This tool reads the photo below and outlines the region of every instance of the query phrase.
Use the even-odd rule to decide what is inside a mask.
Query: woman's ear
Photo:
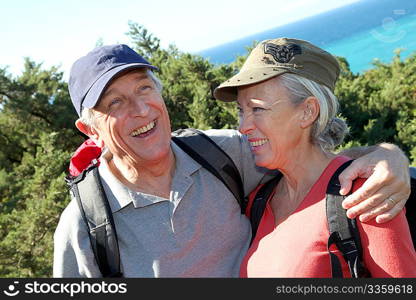
[[[301,105],[301,109],[302,116],[300,124],[301,128],[306,128],[312,125],[319,116],[320,109],[318,99],[315,97],[311,97],[306,98],[305,100]]]
[[[92,140],[93,140],[96,145],[102,148],[104,147],[104,143],[102,139],[100,137],[99,133],[95,128],[84,123],[79,119],[77,119],[75,123],[75,125],[79,131],[80,131],[86,135]]]

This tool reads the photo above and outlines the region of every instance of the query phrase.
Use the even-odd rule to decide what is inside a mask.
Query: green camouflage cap
[[[248,85],[261,82],[284,73],[294,73],[326,86],[333,92],[340,70],[339,64],[334,56],[320,48],[315,46],[308,42],[303,40],[287,38],[279,38],[260,42],[251,52],[238,74],[223,83],[214,90],[214,97],[219,100],[226,101],[235,101],[237,98],[237,88],[241,86]]]

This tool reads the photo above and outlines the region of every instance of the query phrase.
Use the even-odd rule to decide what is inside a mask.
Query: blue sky
[[[64,78],[68,77],[68,72],[74,60],[91,50],[100,38],[105,44],[122,43],[129,43],[129,39],[125,34],[128,30],[128,20],[134,21],[144,26],[159,39],[164,47],[174,43],[181,51],[195,52],[234,40],[312,15],[354,2],[359,0],[257,0],[253,1],[235,0],[210,0],[206,1],[192,0],[154,1],[132,0],[69,0],[65,1],[53,0],[15,0],[0,2],[0,35],[1,39],[0,56],[0,67],[8,66],[10,74],[19,75],[23,69],[23,57],[29,57],[47,68],[53,65],[60,66],[60,70],[64,71]]]

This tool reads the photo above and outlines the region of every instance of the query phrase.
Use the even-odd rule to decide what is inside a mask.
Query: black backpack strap
[[[120,256],[117,235],[111,210],[106,196],[102,186],[97,167],[93,165],[76,177],[67,177],[66,181],[70,188],[78,204],[82,216],[89,230],[89,235],[92,248],[98,265],[103,277],[122,277],[120,266]],[[230,190],[237,200],[241,208],[244,214],[246,202],[244,196],[243,184],[238,170],[231,158],[213,141],[206,135],[202,132],[195,129],[181,129],[172,133],[172,138],[176,144],[195,160],[219,179]]]
[[[254,197],[250,211],[250,221],[252,229],[252,235],[250,244],[252,243],[256,235],[260,221],[264,213],[265,208],[268,200],[273,191],[282,177],[282,173],[278,173],[278,175],[267,182],[259,189]]]
[[[413,242],[413,244],[416,249],[416,167],[411,167],[409,168],[411,183],[411,193],[406,203],[406,216],[409,226]]]
[[[364,266],[362,262],[362,247],[359,233],[355,219],[349,219],[346,215],[346,210],[342,206],[342,202],[345,196],[340,195],[339,191],[341,186],[338,178],[341,172],[351,164],[352,160],[350,160],[339,167],[330,179],[326,193],[326,211],[329,230],[330,234],[327,245],[330,256],[332,272],[332,277],[337,278],[342,278],[343,276],[341,264],[337,256],[329,250],[334,243],[342,254],[349,267],[349,269],[353,278],[364,277],[371,277],[368,271]]]
[[[246,202],[244,195],[244,190],[242,180],[239,172],[232,159],[211,139],[201,131],[190,128],[188,129],[179,129],[172,133],[172,140],[184,151],[196,161],[220,180],[231,192],[237,200],[241,208],[242,215],[245,212]]]
[[[67,183],[70,187],[71,191],[77,202],[83,219],[89,230],[89,236],[94,255],[101,273],[105,277],[123,277],[120,268],[120,258],[117,235],[111,210],[98,173],[98,167],[93,165],[76,177],[66,179]]]

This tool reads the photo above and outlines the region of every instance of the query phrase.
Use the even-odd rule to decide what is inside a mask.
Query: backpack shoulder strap
[[[345,163],[338,168],[331,178],[328,184],[326,194],[326,213],[330,236],[329,237],[327,246],[330,257],[332,272],[332,277],[337,278],[342,278],[343,276],[341,264],[337,256],[329,250],[331,245],[335,244],[343,256],[349,267],[352,278],[363,277],[370,277],[368,271],[364,266],[362,262],[362,250],[360,237],[356,222],[355,220],[349,219],[346,215],[346,211],[342,206],[342,202],[345,196],[340,195],[340,183],[338,177],[342,171],[352,163],[352,160]]]
[[[244,195],[244,190],[242,180],[239,172],[233,161],[214,141],[201,131],[190,128],[188,129],[181,129],[177,130],[172,133],[172,140],[184,151],[196,161],[220,180],[231,192],[235,197],[240,205],[242,214],[245,212],[246,202]]]
[[[94,165],[83,171],[79,176],[72,178],[67,177],[66,181],[69,186],[71,191],[77,202],[83,219],[86,224],[89,231],[89,237],[96,261],[103,277],[123,277],[120,268],[120,257],[116,230],[111,210],[100,179],[97,166]]]
[[[265,183],[257,192],[252,201],[250,211],[250,217],[249,217],[252,229],[252,235],[250,244],[252,243],[256,235],[260,221],[264,213],[265,207],[268,200],[278,183],[282,177],[282,173],[278,173],[278,175]]]
[[[416,167],[411,167],[409,168],[411,183],[411,193],[406,203],[406,216],[409,226],[413,242],[413,244],[416,248]]]

